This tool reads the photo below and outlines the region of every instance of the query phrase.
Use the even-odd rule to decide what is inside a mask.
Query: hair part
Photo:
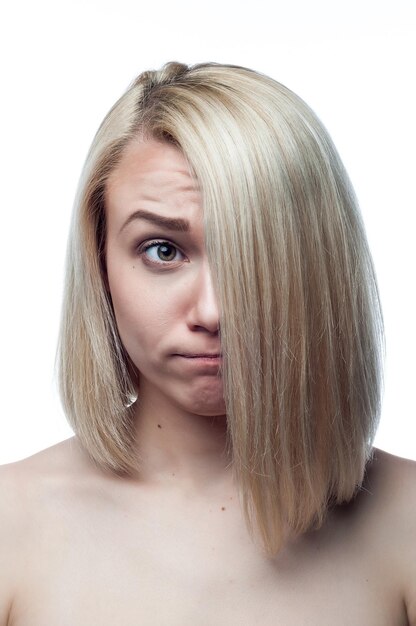
[[[61,396],[70,424],[90,455],[101,466],[123,474],[141,469],[133,449],[135,383],[131,364],[119,338],[103,269],[106,182],[128,143],[141,136],[172,142],[182,150],[202,191],[207,252],[222,314],[220,319],[225,403],[227,409],[228,441],[247,524],[254,539],[257,533],[267,554],[276,554],[287,533],[300,534],[323,523],[329,504],[350,501],[361,484],[378,422],[382,390],[383,324],[375,273],[355,195],[337,151],[323,125],[301,99],[276,81],[246,68],[208,63],[191,67],[170,62],[159,71],[142,73],[109,112],[99,129],[86,160],[75,205],[68,250],[67,274],[58,360]]]

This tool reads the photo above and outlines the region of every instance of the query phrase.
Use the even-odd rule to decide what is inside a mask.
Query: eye
[[[175,245],[167,241],[154,241],[146,244],[140,252],[140,253],[144,255],[146,262],[150,262],[156,264],[165,264],[184,260],[185,258]]]

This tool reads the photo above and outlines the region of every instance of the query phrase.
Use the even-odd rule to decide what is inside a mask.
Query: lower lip
[[[183,362],[186,363],[191,367],[203,367],[215,369],[217,370],[222,363],[222,356],[195,356],[173,355],[178,358]]]

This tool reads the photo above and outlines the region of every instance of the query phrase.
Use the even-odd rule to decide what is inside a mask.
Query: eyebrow
[[[144,210],[137,210],[129,216],[120,229],[119,234],[132,222],[137,219],[142,219],[153,223],[160,227],[166,228],[167,230],[188,232],[190,229],[190,224],[188,220],[180,218],[168,218],[152,212]]]

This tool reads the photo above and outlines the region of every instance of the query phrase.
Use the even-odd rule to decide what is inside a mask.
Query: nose
[[[218,304],[211,273],[208,263],[205,259],[199,271],[194,279],[194,283],[190,297],[190,303],[188,319],[188,325],[192,331],[205,331],[216,335],[219,331],[219,311]]]

